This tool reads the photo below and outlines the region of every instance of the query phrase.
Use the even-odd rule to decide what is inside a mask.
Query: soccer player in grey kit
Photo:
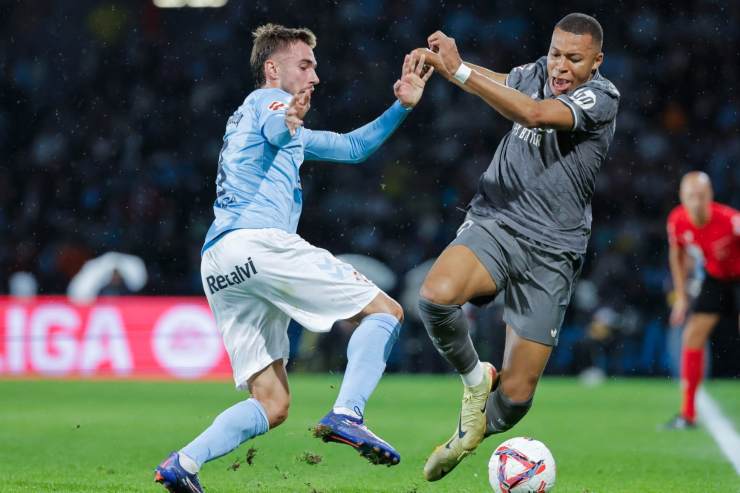
[[[615,131],[615,121],[620,95],[615,86],[598,72],[604,57],[602,50],[603,30],[594,17],[574,12],[561,19],[554,28],[548,54],[534,62],[516,68],[506,75],[462,61],[453,39],[438,31],[428,38],[429,49],[418,49],[438,72],[459,87],[479,97],[514,124],[510,132],[503,137],[473,199],[455,240],[444,250],[427,275],[420,292],[420,313],[435,347],[461,375],[464,388],[461,413],[453,436],[433,451],[424,468],[424,477],[431,482],[442,478],[477,447],[484,437],[509,430],[530,410],[535,389],[557,339],[572,290],[583,263],[591,227],[591,200],[597,175]],[[480,362],[469,335],[467,323],[460,306],[467,302],[482,304],[492,299],[504,290],[506,337],[503,365],[499,373],[490,363]]]

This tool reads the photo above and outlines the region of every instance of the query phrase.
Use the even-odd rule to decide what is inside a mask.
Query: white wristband
[[[461,64],[453,76],[454,78],[462,84],[465,84],[472,72],[472,69],[463,63]]]

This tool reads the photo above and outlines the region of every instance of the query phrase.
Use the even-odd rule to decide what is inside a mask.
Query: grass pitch
[[[555,492],[593,493],[598,492],[740,492],[740,480],[705,430],[683,432],[660,432],[655,429],[673,414],[679,398],[677,384],[663,380],[612,380],[596,388],[584,388],[576,380],[547,378],[541,383],[531,413],[511,432],[486,440],[475,455],[438,483],[425,483],[420,473],[427,455],[435,445],[447,439],[455,428],[461,390],[459,379],[452,376],[385,376],[366,410],[370,428],[399,448],[402,464],[392,468],[370,465],[348,447],[313,439],[309,430],[331,405],[339,386],[339,376],[296,375],[290,379],[294,396],[290,419],[282,426],[241,446],[238,450],[205,466],[200,476],[207,492],[431,492],[487,492],[487,458],[498,443],[519,434],[539,438],[552,450],[559,470]],[[152,482],[153,467],[171,451],[182,446],[211,422],[215,414],[243,397],[227,382],[180,383],[91,381],[0,381],[0,489],[4,492],[165,492]],[[737,424],[740,382],[718,381],[707,388]]]

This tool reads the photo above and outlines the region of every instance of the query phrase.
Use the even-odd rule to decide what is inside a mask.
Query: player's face
[[[304,90],[313,91],[314,86],[320,82],[316,72],[317,63],[313,51],[306,43],[301,42],[297,42],[292,44],[290,48],[279,53],[275,58],[280,85],[281,89],[292,94],[295,94]]]
[[[591,34],[579,35],[556,28],[553,32],[551,43],[547,58],[548,80],[552,93],[556,96],[570,92],[590,79],[603,60],[603,54],[593,42]]]
[[[708,219],[710,212],[712,199],[713,199],[711,187],[703,183],[693,182],[684,185],[680,192],[681,203],[687,211],[692,221],[702,223]]]

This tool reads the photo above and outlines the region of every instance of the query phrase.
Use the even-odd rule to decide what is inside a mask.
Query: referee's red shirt
[[[712,202],[710,220],[702,227],[697,227],[692,224],[684,207],[680,205],[674,208],[668,217],[667,226],[669,242],[683,248],[694,247],[700,250],[705,260],[705,269],[712,277],[723,280],[740,278],[740,211],[722,204]]]

